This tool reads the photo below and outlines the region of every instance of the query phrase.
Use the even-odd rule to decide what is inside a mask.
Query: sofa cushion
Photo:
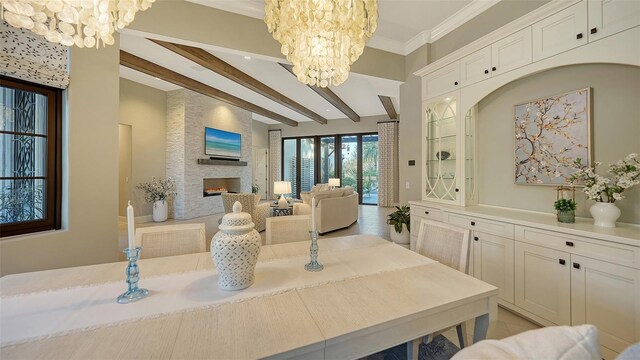
[[[301,199],[304,204],[311,204],[311,200],[313,197],[314,193],[312,192],[309,192],[305,193],[301,193],[300,195]]]
[[[351,186],[345,186],[345,187],[341,189],[343,189],[343,196],[347,196],[351,195],[355,193],[355,189]]]
[[[318,206],[321,200],[331,198],[343,197],[343,189],[341,188],[340,188],[332,190],[316,192],[314,195],[316,199],[316,206]]]
[[[501,340],[484,340],[463,349],[453,356],[452,360],[477,359],[588,359],[597,360],[601,359],[599,347],[598,332],[596,327],[592,325],[582,325],[573,327],[565,326],[548,327],[524,332]]]

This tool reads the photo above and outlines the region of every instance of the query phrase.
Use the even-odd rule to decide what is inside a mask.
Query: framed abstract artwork
[[[537,100],[515,106],[515,158],[515,184],[524,184],[556,185],[565,183],[573,172],[572,165],[576,159],[581,158],[583,164],[591,164],[591,88],[585,88]]]

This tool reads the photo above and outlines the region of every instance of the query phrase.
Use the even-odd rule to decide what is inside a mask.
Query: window
[[[61,228],[61,146],[62,90],[6,78],[0,76],[0,237],[16,235]]]

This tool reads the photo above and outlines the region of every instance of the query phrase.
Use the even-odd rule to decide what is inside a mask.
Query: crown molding
[[[404,55],[405,45],[400,41],[391,39],[386,37],[375,35],[367,41],[366,46],[369,47],[394,53]]]
[[[224,11],[260,19],[264,18],[265,12],[265,8],[263,3],[259,3],[247,1],[223,1],[201,0],[185,0],[192,3],[193,3],[218,9]]]
[[[424,45],[432,41],[431,35],[431,31],[426,30],[421,32],[412,38],[407,42],[404,45],[403,51],[402,55],[406,56]]]
[[[442,67],[460,59],[465,56],[481,49],[501,39],[554,14],[583,0],[564,0],[562,1],[551,1],[534,10],[527,14],[522,16],[465,46],[462,47],[415,72],[414,75],[419,76],[423,76],[437,70]]]
[[[473,0],[472,2],[433,28],[430,33],[430,41],[432,42],[437,40],[469,21],[488,9],[500,2],[502,0]]]

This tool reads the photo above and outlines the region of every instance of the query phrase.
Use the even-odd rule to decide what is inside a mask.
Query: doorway
[[[339,140],[340,144],[339,148],[340,160],[338,163],[340,165],[339,172],[342,186],[352,186],[359,193],[360,199],[360,204],[369,205],[378,205],[378,133],[366,134],[341,135]]]
[[[268,199],[268,148],[253,148],[253,181],[252,186],[258,186],[257,194],[260,195],[261,199]]]

